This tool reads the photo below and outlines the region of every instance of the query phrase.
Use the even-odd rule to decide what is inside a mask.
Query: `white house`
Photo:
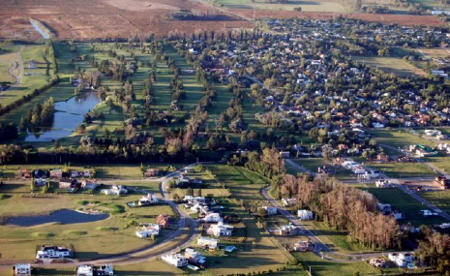
[[[293,205],[297,202],[295,198],[283,198],[282,200],[282,204],[284,207],[288,207]]]
[[[144,224],[142,224],[136,231],[136,236],[138,236],[140,238],[145,238],[159,235],[160,231],[160,227],[158,224],[146,223]]]
[[[312,220],[314,217],[314,215],[312,211],[303,209],[302,210],[298,210],[298,214],[297,215],[300,220]]]
[[[197,245],[201,246],[202,247],[206,247],[210,249],[213,249],[217,248],[219,241],[218,239],[202,236],[200,237],[199,237],[197,241]]]
[[[97,188],[100,184],[95,180],[86,180],[86,179],[81,182],[81,188],[84,189],[89,189],[93,190]]]
[[[76,275],[79,276],[94,276],[94,267],[91,265],[82,265],[77,267]]]
[[[160,258],[169,264],[170,264],[176,267],[180,267],[178,268],[184,267],[188,265],[188,262],[186,258],[180,254],[174,254],[172,255],[165,255]]]
[[[406,267],[412,264],[413,264],[414,258],[411,253],[389,253],[388,255],[388,259],[396,264],[397,266],[402,267]]]
[[[139,198],[138,205],[140,206],[144,206],[149,205],[156,204],[160,201],[159,200],[153,193],[149,193],[145,196],[143,196],[140,200]]]
[[[186,248],[185,251],[184,257],[189,261],[187,262],[200,266],[205,266],[206,264],[206,258],[199,253],[201,252],[198,252],[191,248]]]
[[[103,189],[102,192],[103,194],[110,195],[118,195],[127,194],[128,192],[128,190],[124,187],[121,185],[113,185],[111,189]]]
[[[268,206],[264,206],[262,207],[265,211],[266,210],[267,215],[271,216],[272,215],[276,215],[277,213],[277,209],[276,207]]]
[[[32,269],[30,264],[17,264],[13,266],[14,271],[14,275],[19,276],[26,276],[31,275]]]
[[[114,276],[114,270],[113,266],[109,264],[105,264],[105,265],[98,266],[95,268],[97,276]]]
[[[219,213],[212,212],[207,214],[206,215],[203,219],[204,222],[213,223],[223,222],[223,220],[220,215]]]
[[[380,179],[376,181],[375,184],[377,188],[381,188],[390,187],[391,185],[390,181],[386,179]]]
[[[227,237],[232,235],[232,232],[234,227],[230,225],[219,222],[220,223],[210,225],[210,226],[207,231],[208,234],[217,237],[223,236],[227,236]]]
[[[36,258],[37,259],[56,259],[67,258],[71,258],[73,254],[72,253],[69,249],[61,247],[53,246],[43,246],[37,251]]]

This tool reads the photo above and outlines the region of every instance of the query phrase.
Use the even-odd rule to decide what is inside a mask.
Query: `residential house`
[[[157,217],[157,224],[162,228],[168,228],[170,226],[172,219],[173,218],[169,215],[165,215],[161,214]]]
[[[409,267],[413,265],[414,258],[412,254],[408,253],[389,253],[388,255],[388,259],[394,263],[399,267]]]
[[[386,267],[386,260],[382,257],[377,257],[379,258],[374,258],[370,259],[369,264],[373,266],[378,268],[382,268]]]
[[[106,265],[103,265],[95,267],[96,276],[114,276],[114,270],[113,266],[109,264],[104,264]]]
[[[291,223],[288,223],[290,224],[280,226],[275,229],[274,234],[280,236],[289,236],[301,234],[302,232],[301,228]]]
[[[19,176],[22,178],[27,179],[31,178],[31,172],[29,170],[25,169],[20,169],[19,172]]]
[[[154,177],[158,175],[159,175],[160,171],[159,169],[154,168],[150,168],[146,170],[144,174],[145,177]]]
[[[188,261],[191,264],[202,267],[206,267],[206,258],[203,256],[197,251],[191,248],[187,248],[186,247],[184,256]]]
[[[32,173],[32,177],[35,178],[47,178],[48,176],[46,171],[38,169],[39,170],[34,170]]]
[[[141,206],[145,206],[157,204],[159,203],[159,199],[152,193],[148,193],[148,194],[144,196],[140,199],[139,198],[138,205]]]
[[[269,216],[276,215],[277,213],[277,208],[272,206],[263,206],[262,208],[265,210],[267,215]]]
[[[120,195],[127,194],[128,192],[128,190],[124,187],[121,185],[113,185],[111,189],[103,189],[102,192],[103,194],[110,195]]]
[[[140,238],[145,238],[159,235],[160,231],[160,226],[157,224],[147,223],[143,223],[136,231],[136,236],[138,236]]]
[[[78,276],[94,276],[94,269],[93,265],[82,265],[77,267],[76,274]]]
[[[208,212],[203,219],[204,222],[209,223],[214,223],[223,222],[223,220],[220,214],[215,212]]]
[[[290,152],[288,151],[280,151],[279,154],[281,158],[286,159],[290,158]]]
[[[41,248],[37,251],[36,258],[37,259],[55,259],[70,258],[73,256],[73,252],[68,249],[63,247],[53,246],[41,246]]]
[[[32,275],[32,268],[30,264],[17,264],[13,266],[14,274],[16,276],[25,276]]]
[[[66,178],[65,179],[61,179],[58,184],[58,187],[61,189],[67,189],[76,188],[78,185],[78,181],[76,179],[72,179]]]
[[[436,184],[442,189],[447,190],[445,189],[450,189],[450,179],[449,179],[444,176],[439,176],[435,178],[434,183]]]
[[[391,187],[392,185],[392,183],[387,179],[380,179],[376,181],[375,184],[377,188],[384,188]]]
[[[295,203],[296,205],[297,200],[294,198],[282,198],[282,203],[283,207],[289,207],[294,205]]]
[[[63,173],[61,169],[53,169],[49,171],[49,174],[50,178],[57,179],[61,179],[63,175]]]
[[[175,180],[175,184],[177,187],[184,188],[189,186],[191,182],[191,179],[187,176],[183,174],[182,174]]]
[[[303,240],[301,240],[297,242],[293,245],[293,250],[297,252],[305,252],[314,250],[314,245],[312,242]]]
[[[46,185],[47,184],[47,180],[45,179],[37,178],[39,179],[34,179],[34,183],[35,187],[41,187]]]
[[[96,188],[100,186],[100,184],[95,180],[84,179],[81,183],[81,187],[82,189],[91,190],[95,190]]]
[[[213,249],[213,250],[217,248],[219,241],[220,240],[213,238],[204,236],[200,236],[197,241],[197,245],[204,247],[208,249]]]
[[[303,209],[302,210],[298,210],[298,211],[297,215],[300,220],[312,220],[314,217],[314,215],[312,211]]]
[[[226,224],[221,223],[223,222],[217,222],[219,223],[210,225],[207,231],[207,234],[217,237],[219,237],[223,236],[228,237],[232,235],[232,232],[234,227],[230,225]]]
[[[176,267],[180,268],[184,267],[188,265],[188,261],[185,257],[180,254],[175,254],[171,255],[165,255],[160,258],[169,264],[170,264]]]

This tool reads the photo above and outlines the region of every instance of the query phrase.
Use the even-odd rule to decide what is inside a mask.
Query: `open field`
[[[404,60],[400,58],[388,57],[355,57],[355,60],[370,67],[381,70],[387,73],[392,73],[397,75],[401,77],[422,76],[426,76],[426,72],[421,69],[414,66],[408,63]]]
[[[371,193],[382,203],[387,203],[391,204],[393,208],[402,212],[405,218],[401,223],[411,223],[416,226],[420,226],[422,224],[432,225],[437,223],[441,223],[445,221],[442,217],[437,217],[425,218],[421,215],[420,210],[427,209],[425,206],[400,190],[396,188],[368,188],[367,190]]]
[[[247,18],[257,19],[268,18],[293,18],[293,17],[309,19],[319,19],[324,20],[339,17],[343,17],[383,23],[387,24],[391,23],[409,26],[418,25],[438,26],[442,26],[445,24],[435,16],[430,16],[426,15],[422,16],[418,15],[385,14],[376,14],[354,13],[321,12],[307,12],[285,11],[272,10],[266,9],[262,10],[240,9],[233,9],[230,11]]]
[[[299,7],[304,11],[321,12],[341,12],[343,13],[349,11],[350,7],[348,7],[341,1],[326,0],[304,1],[288,1],[285,3],[269,3],[268,1],[260,0],[254,1],[246,0],[242,1],[232,0],[217,0],[213,3],[229,9],[260,9],[281,10],[279,11],[289,10],[291,11]]]
[[[442,210],[450,214],[450,193],[449,189],[444,191],[434,191],[424,192],[420,194],[420,196],[426,199]]]
[[[402,148],[414,144],[420,144],[428,146],[436,146],[439,142],[432,140],[425,139],[419,136],[406,131],[402,129],[400,130],[371,130],[370,132],[379,145],[385,144],[396,147],[400,147]]]
[[[430,164],[441,170],[445,171],[448,174],[450,174],[450,157],[446,156],[448,157],[430,157],[426,158],[426,161]]]
[[[1,255],[4,260],[28,260],[33,258],[36,246],[43,244],[57,244],[69,246],[73,246],[76,253],[76,258],[83,259],[89,259],[136,249],[155,242],[150,240],[143,240],[136,237],[134,233],[137,224],[145,222],[155,222],[158,214],[166,214],[175,215],[169,205],[162,205],[131,209],[125,207],[127,202],[140,199],[140,195],[128,195],[123,197],[102,195],[98,193],[90,194],[85,193],[67,194],[54,193],[29,195],[29,185],[25,183],[17,183],[13,182],[6,183],[1,193],[7,197],[0,200],[1,212],[2,217],[36,214],[43,214],[62,209],[74,209],[86,211],[95,211],[111,212],[110,217],[105,220],[90,223],[64,224],[53,223],[28,227],[24,227],[9,225],[0,225],[0,233]],[[132,182],[121,183],[130,186],[137,186],[142,189],[155,192],[159,192],[159,183],[153,182],[140,183],[136,185]],[[166,230],[157,239],[163,239],[171,230]],[[119,204],[125,210],[117,212]]]
[[[387,163],[383,164],[377,163],[369,163],[367,165],[377,170],[379,170],[386,174],[388,177],[397,178],[420,177],[433,176],[438,175],[431,169],[425,165],[421,163]]]
[[[114,0],[78,0],[62,3],[55,0],[49,0],[39,1],[38,5],[32,0],[22,1],[7,0],[2,2],[2,8],[0,12],[0,38],[17,38],[36,39],[40,37],[28,21],[29,17],[40,20],[54,30],[58,38],[82,39],[102,37],[121,37],[125,38],[146,35],[153,33],[160,36],[175,33],[192,33],[213,30],[218,31],[241,27],[251,26],[254,24],[238,19],[234,19],[222,21],[195,21],[183,22],[168,19],[172,13],[184,9],[188,9],[197,14],[222,14],[224,13],[209,5],[205,5],[195,1],[172,0],[168,1],[154,0],[143,1],[133,0],[120,1]]]

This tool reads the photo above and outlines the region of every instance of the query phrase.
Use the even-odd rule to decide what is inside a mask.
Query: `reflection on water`
[[[48,142],[70,136],[75,130],[84,120],[84,115],[94,108],[101,100],[100,100],[95,92],[87,92],[73,97],[64,102],[56,102],[55,107],[54,122],[52,128],[48,130],[45,130],[41,133],[37,134],[29,133],[25,139],[26,142]]]
[[[7,224],[10,224],[27,227],[28,226],[32,226],[54,222],[61,224],[69,224],[80,223],[93,222],[103,220],[108,218],[110,214],[103,214],[105,213],[97,214],[92,214],[82,213],[74,210],[66,209],[63,209],[52,212],[51,214],[47,215],[23,216],[13,217],[7,220]]]

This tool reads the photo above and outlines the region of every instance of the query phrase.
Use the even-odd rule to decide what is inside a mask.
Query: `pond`
[[[61,209],[46,215],[22,216],[12,217],[8,219],[6,223],[26,227],[55,222],[61,224],[67,224],[82,223],[93,222],[107,219],[109,216],[109,214],[102,213],[98,214],[89,214],[80,212],[75,210],[65,209]]]
[[[84,115],[93,109],[101,100],[95,92],[86,92],[68,99],[70,100],[55,103],[55,109],[54,120],[52,128],[44,131],[38,134],[36,134],[29,132],[25,140],[27,142],[48,142],[70,136],[83,121],[84,119]]]

